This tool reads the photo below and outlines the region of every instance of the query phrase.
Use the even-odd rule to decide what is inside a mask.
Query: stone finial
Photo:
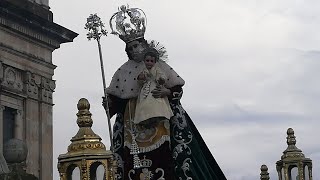
[[[298,169],[298,174],[299,180],[303,180],[305,176],[305,167],[308,167],[308,173],[306,173],[306,176],[309,176],[309,179],[312,180],[312,161],[310,158],[306,158],[302,151],[296,147],[296,138],[294,135],[294,131],[292,128],[288,128],[287,133],[287,143],[288,147],[287,148],[283,153],[280,160],[276,162],[276,167],[279,179],[282,179],[287,180],[291,179],[290,174],[292,170],[292,168],[297,167]]]
[[[296,144],[296,137],[294,135],[294,130],[292,128],[288,128],[287,133],[287,142],[288,146],[293,146],[291,145],[295,146]]]
[[[11,163],[12,164],[17,163],[21,163],[25,161],[27,157],[28,151],[26,143],[19,139],[11,139],[5,143],[3,148],[3,152],[4,158],[5,158],[7,163]]]
[[[262,180],[270,180],[269,174],[268,171],[268,167],[266,165],[262,165],[260,169],[261,169],[260,178]]]
[[[3,153],[4,157],[6,160],[8,164],[10,172],[6,173],[0,174],[0,180],[14,180],[18,179],[23,180],[38,180],[38,178],[31,174],[28,174],[25,170],[25,166],[24,161],[26,160],[28,152],[27,146],[25,142],[19,139],[11,139],[4,144]]]
[[[285,158],[290,157],[294,155],[296,157],[304,158],[305,157],[301,150],[296,147],[296,137],[294,135],[294,130],[292,128],[288,128],[287,133],[287,143],[288,147],[287,148],[283,153],[282,159]]]

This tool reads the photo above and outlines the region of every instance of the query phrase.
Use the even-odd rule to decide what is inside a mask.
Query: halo
[[[155,49],[157,51],[159,59],[159,61],[167,62],[168,60],[168,56],[166,48],[165,49],[164,45],[160,44],[159,42],[155,40],[150,40],[152,41],[147,41],[149,48]]]

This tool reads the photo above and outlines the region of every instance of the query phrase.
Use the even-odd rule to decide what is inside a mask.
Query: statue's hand
[[[168,89],[163,86],[156,86],[156,88],[152,91],[151,92],[153,97],[156,98],[162,98],[170,95],[171,92],[170,89]]]
[[[165,79],[161,77],[157,80],[157,83],[160,85],[164,85],[165,83]]]
[[[146,74],[142,72],[138,75],[137,79],[143,81],[147,80],[146,79]]]
[[[107,104],[110,110],[111,107],[111,103],[112,105],[111,99],[109,97],[105,98],[107,97],[102,97],[103,101],[102,99],[102,105],[106,111],[107,107]]]

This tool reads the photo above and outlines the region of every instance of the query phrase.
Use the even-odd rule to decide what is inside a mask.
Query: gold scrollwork
[[[80,151],[82,150],[89,149],[96,150],[100,149],[104,150],[105,149],[105,145],[100,142],[86,142],[82,143],[76,144],[71,144],[68,148],[68,152]]]

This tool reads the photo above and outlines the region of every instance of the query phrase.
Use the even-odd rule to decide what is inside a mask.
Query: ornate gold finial
[[[90,105],[89,101],[85,98],[81,98],[78,102],[77,107],[79,111],[85,110],[89,110],[90,109]]]
[[[81,127],[92,127],[93,122],[91,118],[92,115],[89,110],[90,108],[90,104],[87,99],[83,98],[81,98],[78,102],[77,106],[78,110],[77,117],[78,117],[77,122],[78,126]]]
[[[104,167],[104,175],[103,180],[114,179],[114,170],[117,166],[116,162],[113,158],[113,155],[111,151],[107,151],[105,145],[101,142],[101,138],[96,134],[92,131],[91,127],[93,123],[91,117],[92,115],[89,110],[90,109],[90,105],[87,99],[81,98],[78,102],[77,107],[78,109],[77,118],[78,116],[77,123],[79,125],[79,129],[76,135],[71,139],[71,143],[68,147],[68,152],[64,154],[60,154],[58,158],[58,168],[60,176],[60,180],[65,180],[69,179],[72,175],[72,173],[75,167],[78,167],[80,171],[80,178],[84,180],[92,177],[96,177],[97,168],[101,165]]]
[[[260,177],[261,180],[270,180],[269,174],[268,171],[268,167],[266,165],[262,165],[260,169],[261,170]]]
[[[91,116],[92,116],[91,112],[89,111],[90,107],[90,104],[87,99],[83,98],[81,98],[78,102],[77,106],[78,110],[77,117],[78,117],[77,122],[79,129],[76,135],[71,139],[71,143],[68,148],[68,153],[81,153],[84,151],[88,151],[93,152],[102,150],[102,152],[106,150],[105,146],[101,141],[101,137],[96,134],[95,134],[91,128],[93,123]]]

